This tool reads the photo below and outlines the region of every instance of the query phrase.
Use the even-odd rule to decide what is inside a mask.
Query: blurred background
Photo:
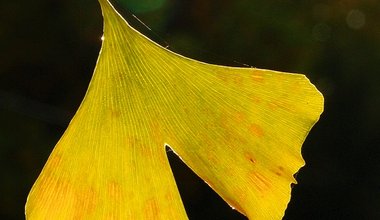
[[[254,67],[306,74],[325,96],[325,111],[303,145],[303,154],[307,164],[298,174],[298,185],[293,189],[291,201],[286,212],[285,219],[380,219],[380,16],[380,3],[376,0],[333,0],[327,1],[259,0],[116,0],[117,7],[133,26],[160,44],[188,57],[217,64]],[[27,1],[0,1],[0,213],[0,219],[23,219],[26,196],[52,149],[62,134],[83,98],[95,65],[101,44],[102,20],[99,6],[96,0],[43,0]],[[176,156],[169,152],[169,157],[190,219],[246,219],[227,205],[201,180],[192,173]],[[152,29],[150,30],[133,18],[132,13]]]

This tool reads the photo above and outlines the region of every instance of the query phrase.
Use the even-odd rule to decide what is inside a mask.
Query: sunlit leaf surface
[[[253,68],[236,68],[207,64],[186,58],[165,49],[146,38],[128,25],[107,0],[100,0],[104,21],[104,40],[95,71],[86,95],[81,105],[66,131],[55,147],[29,195],[26,206],[26,217],[30,219],[187,219],[166,154],[165,145],[169,145],[191,169],[210,185],[226,202],[250,219],[281,219],[290,199],[291,184],[296,182],[293,176],[304,163],[301,154],[301,146],[306,136],[319,117],[323,109],[323,97],[304,75],[284,73]]]

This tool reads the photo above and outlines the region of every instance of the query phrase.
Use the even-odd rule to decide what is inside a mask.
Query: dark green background
[[[305,73],[325,96],[325,110],[320,121],[312,130],[303,147],[303,154],[307,164],[298,174],[299,185],[294,188],[292,199],[286,212],[285,219],[380,219],[380,97],[380,3],[376,0],[291,1],[287,0],[160,0],[160,4],[149,5],[149,0],[141,1],[122,0],[118,7],[134,26],[161,44],[184,55],[200,60],[219,64],[239,66],[249,65],[257,67],[284,71]],[[82,100],[91,76],[101,44],[102,24],[100,10],[96,0],[43,0],[27,1],[15,0],[0,2],[0,219],[22,219],[26,196],[52,149]],[[173,168],[190,219],[246,219],[232,210],[187,169],[173,154],[169,153]],[[134,13],[154,30],[150,31],[133,19],[130,12]],[[145,5],[137,4],[146,1]]]

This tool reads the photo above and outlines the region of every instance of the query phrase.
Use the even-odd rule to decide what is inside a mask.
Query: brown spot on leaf
[[[280,166],[279,166],[273,170],[271,171],[278,176],[283,176],[285,169],[284,167]]]
[[[256,160],[254,156],[253,156],[251,152],[245,152],[244,155],[247,160],[254,164],[255,162],[256,164]]]

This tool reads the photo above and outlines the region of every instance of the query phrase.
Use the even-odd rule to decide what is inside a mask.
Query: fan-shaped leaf
[[[26,217],[30,219],[187,219],[166,155],[165,145],[169,145],[191,169],[209,184],[226,202],[251,219],[280,219],[283,215],[290,198],[291,183],[295,183],[293,176],[304,163],[301,154],[301,146],[306,136],[319,117],[323,109],[323,97],[304,75],[292,74],[253,68],[238,68],[207,64],[180,56],[154,43],[128,25],[107,0],[99,0],[104,18],[104,39],[96,68],[85,98],[66,131],[54,149],[29,195],[26,207]]]

